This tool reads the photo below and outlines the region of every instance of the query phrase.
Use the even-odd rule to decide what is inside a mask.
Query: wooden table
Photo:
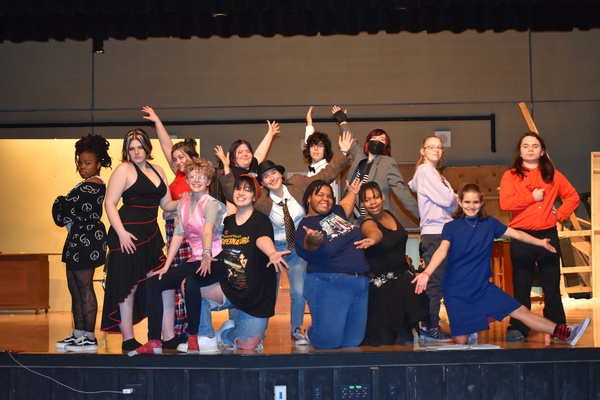
[[[47,314],[49,307],[49,267],[48,254],[35,254],[19,253],[17,254],[0,254],[0,310],[23,310],[30,309],[35,310],[36,314],[43,309]]]
[[[493,245],[491,260],[492,275],[492,279],[495,284],[512,296],[514,295],[512,272],[512,264],[510,254],[510,240],[496,240]]]

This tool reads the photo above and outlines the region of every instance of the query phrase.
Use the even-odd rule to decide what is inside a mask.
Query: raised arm
[[[312,133],[313,134],[315,130],[313,125],[312,116],[313,110],[313,106],[310,106],[306,116],[305,140],[305,144]]]
[[[267,120],[268,130],[263,139],[259,145],[254,153],[254,156],[257,160],[259,164],[265,160],[271,145],[274,137],[281,132],[280,131],[279,124],[275,121],[271,122]]]
[[[172,151],[173,143],[166,129],[158,116],[152,108],[148,106],[144,106],[141,111],[144,113],[143,118],[151,121],[155,124],[155,128],[160,145],[164,155],[174,173],[176,172],[177,168],[172,159]]]
[[[340,200],[339,204],[344,210],[346,216],[348,219],[352,215],[357,195],[362,183],[360,180],[356,179],[350,185],[348,181],[346,181],[346,194],[342,200]]]

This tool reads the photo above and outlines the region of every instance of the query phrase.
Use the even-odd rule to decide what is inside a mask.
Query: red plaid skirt
[[[180,338],[187,338],[187,313],[186,311],[184,297],[180,289],[175,290],[175,318],[174,327],[176,336]],[[184,263],[193,256],[193,252],[187,240],[185,237],[172,263],[172,266],[177,266]],[[168,248],[173,237],[174,227],[174,220],[167,220],[166,223],[167,249]]]

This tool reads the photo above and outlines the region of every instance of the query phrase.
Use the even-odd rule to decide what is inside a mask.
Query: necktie
[[[287,199],[277,203],[282,207],[284,220],[286,239],[287,244],[290,251],[295,247],[295,227],[287,206]]]

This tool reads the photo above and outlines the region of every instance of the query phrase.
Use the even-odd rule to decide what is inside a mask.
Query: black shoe
[[[74,344],[65,346],[65,350],[69,352],[97,352],[98,348],[98,343],[96,339],[90,339],[84,335],[77,339]]]
[[[67,345],[72,345],[78,340],[72,332],[68,337],[60,341],[57,341],[56,344],[56,348],[60,349],[64,349]]]
[[[176,350],[178,345],[184,342],[178,337],[176,336],[171,339],[166,341],[162,340],[162,346],[163,350]]]
[[[142,344],[138,342],[135,338],[134,338],[122,342],[122,351],[124,352],[128,352],[136,349],[142,346]]]

